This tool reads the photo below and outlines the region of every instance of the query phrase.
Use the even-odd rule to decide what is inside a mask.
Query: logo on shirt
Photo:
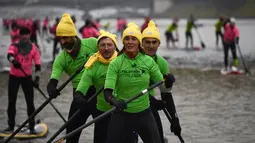
[[[146,74],[148,73],[145,71],[149,71],[147,70],[146,69],[141,67],[136,67],[138,68],[132,69],[123,70],[122,69],[121,74],[123,74],[130,77],[141,77]]]

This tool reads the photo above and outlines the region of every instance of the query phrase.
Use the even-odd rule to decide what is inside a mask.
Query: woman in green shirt
[[[117,49],[116,35],[101,30],[100,33],[97,44],[98,52],[91,56],[85,66],[85,70],[79,83],[75,93],[74,98],[76,105],[80,106],[81,110],[86,109],[87,104],[87,100],[83,97],[86,97],[86,94],[89,88],[92,84],[94,85],[97,91],[104,87],[106,74],[110,62],[117,57],[117,53],[116,49]],[[108,124],[110,120],[111,115],[109,115],[95,123],[94,134],[94,143],[104,143],[106,140],[107,132],[108,128]],[[109,103],[105,101],[103,94],[103,92],[102,92],[97,96],[96,115],[97,117],[112,108],[111,107]]]
[[[118,57],[111,62],[108,68],[105,84],[104,95],[107,102],[114,106],[119,110],[113,113],[109,124],[106,143],[119,143],[124,142],[123,140],[134,131],[138,133],[144,142],[145,143],[159,143],[160,139],[159,134],[155,120],[150,108],[150,105],[148,93],[127,104],[125,101],[136,95],[145,89],[149,87],[150,79],[156,83],[164,79],[162,74],[161,74],[157,65],[153,59],[145,54],[143,49],[141,48],[142,40],[142,35],[139,28],[135,23],[132,22],[128,24],[128,27],[123,31],[122,41],[124,45],[123,49],[119,53]],[[174,81],[174,76],[169,74],[165,76],[165,84],[167,88],[171,87]],[[165,88],[163,85],[160,87]]]

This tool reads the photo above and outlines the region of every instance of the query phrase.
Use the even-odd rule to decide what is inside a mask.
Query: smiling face
[[[142,44],[146,54],[150,56],[154,56],[156,53],[160,44],[160,42],[155,38],[144,38],[142,42]]]
[[[101,38],[98,42],[98,49],[100,54],[106,59],[107,59],[111,58],[114,52],[116,47],[114,43],[111,38],[105,37],[106,38]]]
[[[123,41],[124,47],[125,47],[125,51],[126,53],[130,53],[134,54],[138,53],[139,47],[139,41],[136,37],[132,36],[126,36]]]

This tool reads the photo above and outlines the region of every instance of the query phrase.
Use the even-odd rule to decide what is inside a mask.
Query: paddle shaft
[[[206,47],[199,32],[197,28],[195,28],[195,30],[197,34],[201,44],[201,47],[204,48]]]
[[[60,143],[64,141],[64,140],[80,131],[101,119],[110,114],[116,110],[118,109],[114,106],[113,108],[106,112],[105,112],[102,114],[98,116],[92,120],[88,122],[89,123],[83,125],[69,133],[55,142],[56,143]],[[136,95],[124,102],[128,103],[138,98],[149,91],[160,85],[165,81],[163,80],[159,82],[154,84],[148,88],[142,91]]]
[[[164,108],[163,111],[170,122],[172,125],[172,118],[166,108]],[[185,143],[185,142],[182,137],[181,134],[179,135],[177,135],[181,143]]]
[[[52,107],[57,113],[64,122],[66,122],[65,118],[64,118],[57,108],[55,107],[53,103],[49,102],[49,103]],[[45,99],[49,99],[47,97],[39,87],[35,87],[43,96]],[[28,76],[26,72],[21,68],[19,69],[27,76]]]
[[[65,118],[64,118],[57,108],[52,104],[54,103],[49,102],[49,103],[52,107],[57,113],[64,122],[66,122]],[[35,87],[43,96],[45,99],[49,99],[47,97],[39,87]],[[28,76],[26,72],[21,68],[19,69],[25,74],[23,75]]]
[[[63,131],[70,122],[71,124],[71,120],[72,122],[77,116],[80,112],[80,109],[78,110],[70,117],[66,123],[62,126],[61,127],[47,142],[48,143],[50,143]],[[87,102],[88,102],[88,103],[92,100],[99,94],[103,91],[104,88],[103,87],[101,88],[90,98],[89,98]]]
[[[56,107],[54,105],[52,102],[49,102],[49,103],[56,112],[64,122],[68,122],[66,120]],[[46,96],[38,86],[37,90],[43,95],[45,99],[48,99]]]
[[[26,121],[21,124],[21,126],[12,133],[11,136],[10,136],[6,139],[4,143],[8,143],[23,127],[32,119],[45,107],[48,103],[50,103],[53,98],[49,97],[51,98],[49,98],[35,111],[33,113]],[[77,74],[81,72],[84,67],[84,65],[78,69],[70,78],[69,76],[69,79],[65,82],[57,89],[59,92],[74,78]]]
[[[243,57],[243,55],[241,51],[240,47],[237,43],[236,45],[238,50],[243,64],[245,71],[245,73],[250,75],[250,73],[245,63],[245,61]]]

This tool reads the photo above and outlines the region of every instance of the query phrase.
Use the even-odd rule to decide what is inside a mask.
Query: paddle
[[[76,111],[69,119],[64,125],[62,125],[60,129],[46,142],[49,143],[50,143],[63,131],[69,123],[75,119],[75,116],[76,118],[79,113],[80,113],[80,109]],[[103,87],[101,88],[90,98],[89,98],[87,102],[89,103],[90,101],[94,99],[94,97],[95,97],[102,92],[104,88]]]
[[[201,44],[201,46],[204,50],[206,47],[206,46],[203,41],[201,36],[197,28],[195,28],[195,30],[197,34]]]
[[[49,103],[57,113],[64,122],[66,122],[65,118],[64,118],[57,108],[50,102]],[[47,97],[39,87],[36,87],[34,86],[43,96],[47,101],[48,98]],[[23,75],[28,76],[26,72],[21,68],[19,69],[25,74]],[[32,82],[33,82],[33,81],[32,80]]]
[[[85,128],[107,116],[116,110],[118,109],[114,106],[113,108],[106,112],[100,115],[92,120],[86,124],[83,125],[69,133],[56,141],[55,143],[60,143],[62,142],[69,137],[77,133],[78,132],[79,132]],[[159,82],[154,84],[148,88],[142,91],[136,95],[124,102],[129,103],[134,100],[138,98],[144,94],[160,85],[165,81],[163,80]]]
[[[251,75],[251,74],[247,67],[245,63],[245,61],[243,57],[243,54],[242,54],[240,46],[237,44],[236,45],[238,50],[243,64],[245,71],[246,76],[247,75]]]
[[[172,119],[169,113],[165,107],[163,110],[165,114],[172,125]],[[178,135],[177,135],[181,143],[185,143],[181,135],[182,134]]]
[[[49,97],[51,98],[49,98],[35,111],[33,113],[25,122],[21,124],[21,126],[12,133],[12,135],[7,138],[4,143],[8,143],[23,127],[33,118],[49,103],[50,103],[53,98]],[[57,89],[59,92],[74,78],[77,74],[81,72],[84,67],[84,64],[83,66],[76,70],[76,71],[73,75],[69,77],[69,79],[65,82]]]

